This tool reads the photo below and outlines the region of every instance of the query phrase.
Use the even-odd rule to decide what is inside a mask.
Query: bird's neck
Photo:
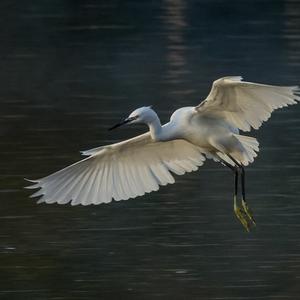
[[[159,141],[163,140],[163,128],[161,125],[160,119],[159,119],[157,115],[151,120],[152,121],[147,122],[147,124],[149,128],[151,136],[154,141]]]

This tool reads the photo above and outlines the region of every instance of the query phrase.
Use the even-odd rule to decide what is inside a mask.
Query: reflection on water
[[[136,107],[152,103],[164,122],[172,111],[181,106],[196,104],[207,95],[212,80],[224,75],[242,75],[249,80],[280,84],[299,84],[299,63],[300,9],[297,1],[188,1],[181,0],[147,1],[109,1],[80,0],[18,3],[2,6],[0,11],[2,24],[1,38],[0,143],[0,195],[1,199],[0,222],[0,299],[226,299],[230,300],[259,299],[297,299],[300,291],[299,178],[300,105],[276,112],[270,121],[257,132],[252,132],[261,142],[261,154],[254,164],[247,168],[247,186],[249,202],[254,211],[259,227],[250,234],[246,234],[232,214],[232,180],[230,172],[212,162],[207,162],[198,172],[177,178],[177,184],[161,188],[159,192],[132,200],[91,207],[77,207],[53,205],[37,205],[23,189],[23,177],[36,178],[46,175],[79,159],[78,151],[118,141],[144,131],[145,127],[129,127],[112,133],[105,130]]]
[[[172,1],[166,0],[164,1],[165,7],[165,14],[161,17],[165,25],[167,34],[166,39],[167,37],[167,63],[169,66],[167,74],[167,78],[170,78],[169,82],[176,84],[180,80],[180,76],[186,72],[185,67],[186,63],[184,49],[185,51],[184,40],[184,29],[187,25],[185,19],[184,13],[186,8],[185,6],[185,2],[180,0]]]
[[[300,40],[299,31],[298,31],[300,24],[300,18],[297,12],[300,8],[300,4],[297,2],[285,2],[285,9],[284,13],[286,17],[284,24],[285,25],[283,29],[283,35],[286,41],[287,41],[288,47],[286,48],[288,60],[287,64],[294,66],[298,66],[299,68],[300,62],[300,57],[299,52]]]
[[[165,28],[166,36],[166,60],[167,66],[166,73],[164,77],[164,81],[170,88],[168,95],[169,95],[175,99],[176,103],[184,105],[184,104],[180,98],[191,94],[196,91],[184,85],[188,75],[191,73],[187,65],[186,52],[187,48],[184,35],[186,30],[189,25],[186,19],[187,2],[180,0],[165,0],[163,6],[164,9],[161,18]]]

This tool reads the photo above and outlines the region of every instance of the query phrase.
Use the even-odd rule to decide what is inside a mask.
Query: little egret
[[[105,203],[133,198],[158,190],[159,186],[175,182],[172,173],[182,175],[186,172],[196,171],[204,162],[205,158],[210,158],[230,168],[234,174],[234,213],[247,231],[256,224],[245,198],[245,174],[244,167],[251,163],[257,155],[259,143],[255,138],[238,134],[239,130],[248,132],[252,128],[257,129],[261,126],[262,122],[268,120],[273,110],[297,103],[300,99],[300,91],[298,86],[275,86],[242,81],[242,76],[223,77],[215,81],[207,98],[196,107],[184,107],[177,110],[172,114],[170,121],[162,126],[159,118],[151,107],[142,107],[135,110],[127,118],[109,129],[113,129],[125,124],[143,123],[149,126],[148,132],[125,141],[81,152],[88,157],[48,176],[37,180],[29,180],[35,184],[28,187],[32,189],[39,188],[31,197],[43,196],[37,202],[55,203],[64,204],[69,202],[73,205],[80,204],[84,205]],[[238,185],[239,176],[241,180],[241,203],[237,203]]]

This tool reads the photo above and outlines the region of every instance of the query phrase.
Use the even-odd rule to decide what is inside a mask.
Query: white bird
[[[125,120],[111,128],[111,130],[124,124],[143,123],[149,126],[148,132],[125,141],[81,152],[88,157],[46,177],[36,180],[29,180],[35,184],[28,187],[32,189],[41,188],[30,197],[42,196],[37,202],[65,204],[69,202],[73,205],[80,204],[84,205],[106,203],[133,198],[158,190],[160,185],[166,185],[175,181],[172,173],[182,175],[187,172],[196,171],[204,162],[206,158],[211,158],[233,169],[235,178],[234,195],[234,212],[247,231],[256,223],[245,201],[245,173],[243,167],[251,163],[257,155],[259,143],[255,138],[239,134],[239,130],[248,132],[252,128],[257,129],[267,120],[275,109],[294,104],[300,101],[300,91],[298,86],[274,86],[241,81],[243,77],[237,76],[220,78],[215,81],[207,98],[197,106],[180,108],[173,113],[169,122],[162,126],[159,118],[151,107],[142,107],[135,110]],[[242,193],[241,206],[237,204],[238,179],[240,173],[241,179],[241,185]]]

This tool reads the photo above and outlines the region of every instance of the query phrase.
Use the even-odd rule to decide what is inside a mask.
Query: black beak
[[[128,118],[124,120],[115,125],[108,129],[108,130],[112,130],[128,123],[134,120],[136,118]]]

